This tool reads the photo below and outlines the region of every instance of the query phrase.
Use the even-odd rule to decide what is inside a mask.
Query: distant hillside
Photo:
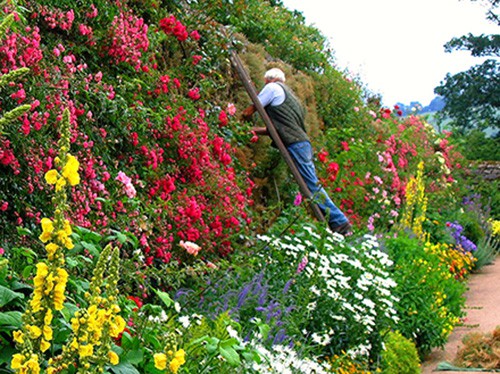
[[[430,103],[429,105],[424,107],[420,102],[416,101],[412,102],[408,105],[399,102],[396,104],[402,112],[404,116],[411,114],[420,114],[431,113],[439,111],[443,109],[445,105],[444,99],[440,96],[436,96]]]

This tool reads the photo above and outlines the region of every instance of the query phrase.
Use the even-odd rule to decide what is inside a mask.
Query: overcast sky
[[[485,19],[486,8],[477,3],[473,3],[468,0],[282,0],[287,9],[301,11],[306,19],[306,24],[315,26],[328,38],[334,51],[338,67],[342,69],[346,68],[359,78],[371,91],[382,95],[384,105],[391,106],[399,101],[408,104],[412,101],[420,101],[425,107],[434,97],[434,88],[439,85],[448,72],[452,74],[467,70],[471,66],[481,63],[484,59],[474,58],[464,51],[445,53],[443,45],[452,38],[471,33],[475,35],[499,33],[499,27]]]

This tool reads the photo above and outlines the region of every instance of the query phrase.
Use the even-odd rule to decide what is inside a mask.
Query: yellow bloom
[[[115,316],[114,319],[113,323],[110,324],[110,332],[109,332],[111,337],[118,337],[120,333],[122,333],[126,325],[126,323],[124,319],[120,316]]]
[[[26,329],[28,332],[29,336],[33,339],[35,339],[41,336],[42,335],[42,331],[38,326],[32,325],[26,325]]]
[[[20,344],[23,344],[24,342],[24,333],[23,335],[22,331],[14,331],[13,333],[13,337],[14,341]]]
[[[56,192],[60,191],[62,188],[66,186],[66,179],[62,178],[59,178],[56,183],[56,187],[55,188]]]
[[[155,367],[159,370],[164,370],[166,369],[167,359],[166,355],[163,353],[155,353],[154,356]]]
[[[79,352],[80,358],[82,358],[90,356],[93,354],[93,346],[92,344],[88,344],[86,345],[79,345]]]
[[[52,169],[53,170],[49,170],[45,175],[45,179],[48,184],[56,184],[57,180],[59,176],[58,172],[56,170]]]
[[[54,229],[53,222],[48,218],[42,218],[41,223],[42,229],[42,233],[39,238],[44,243],[51,239],[52,233]]]
[[[53,314],[51,309],[48,309],[46,312],[44,319],[44,324],[46,325],[50,325],[52,321],[53,317]]]
[[[72,234],[72,230],[70,222],[68,220],[64,220],[64,227],[63,229],[64,231],[68,236]]]
[[[52,259],[54,255],[59,248],[59,247],[57,244],[53,243],[48,243],[45,248],[47,252],[49,259]]]
[[[75,157],[69,154],[68,153],[66,165],[63,167],[62,174],[64,176],[71,186],[75,186],[75,185],[79,184],[80,180],[79,174],[78,173],[79,163]]]
[[[25,356],[21,354],[14,354],[12,359],[11,364],[12,369],[21,369],[25,360]]]
[[[39,374],[40,372],[40,368],[38,360],[38,356],[34,354],[33,353],[31,357],[25,364],[25,365],[28,369],[32,369],[31,370],[27,370],[26,373],[35,374]]]
[[[44,352],[48,349],[50,348],[51,344],[47,341],[45,339],[41,339],[40,348],[41,351]]]
[[[170,363],[170,369],[173,373],[177,373],[177,372],[181,365],[183,365],[185,362],[185,352],[182,348],[175,353],[173,360]]]
[[[53,336],[53,331],[51,327],[46,325],[43,328],[43,335],[44,339],[48,341],[52,340]]]
[[[113,351],[109,351],[108,354],[108,358],[111,364],[113,365],[117,365],[119,362],[119,358],[117,354]]]

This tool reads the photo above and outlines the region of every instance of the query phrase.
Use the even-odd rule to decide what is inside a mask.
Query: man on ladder
[[[314,165],[312,147],[304,126],[305,112],[299,100],[289,87],[285,85],[285,73],[276,67],[267,71],[264,76],[266,84],[258,95],[258,99],[273,123],[282,141],[292,158],[296,166],[320,209],[327,218],[330,229],[343,235],[352,232],[352,227],[345,215],[333,202],[324,189],[319,184]],[[244,110],[242,114],[243,118],[248,119],[254,114],[257,109],[254,104]],[[270,135],[267,127],[258,127],[253,129],[257,135]]]

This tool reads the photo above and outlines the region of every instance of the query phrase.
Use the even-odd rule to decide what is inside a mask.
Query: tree
[[[446,104],[440,115],[441,119],[448,117],[452,119],[451,125],[462,133],[466,133],[472,129],[483,129],[488,128],[496,130],[500,129],[500,63],[497,59],[500,55],[500,34],[475,36],[470,34],[450,40],[444,47],[446,52],[451,52],[455,50],[468,50],[475,57],[494,57],[472,67],[467,71],[453,75],[447,74],[441,85],[435,88],[435,93],[443,97]],[[500,0],[487,0],[489,7],[486,18],[500,26],[500,20],[496,10],[500,4]]]

